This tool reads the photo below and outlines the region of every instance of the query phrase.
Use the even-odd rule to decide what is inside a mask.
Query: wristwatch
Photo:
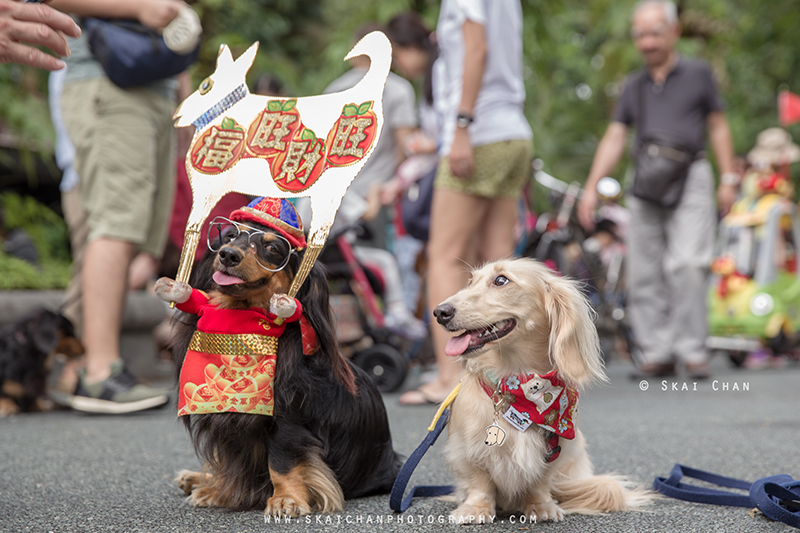
[[[466,128],[475,120],[471,115],[467,113],[462,112],[457,115],[456,120],[456,124],[458,128]]]

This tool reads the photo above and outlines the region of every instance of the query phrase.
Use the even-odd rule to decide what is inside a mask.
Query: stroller
[[[577,182],[568,184],[542,171],[543,163],[538,159],[534,161],[535,180],[551,191],[551,201],[557,208],[555,212],[540,215],[522,256],[538,259],[560,273],[572,276],[583,282],[584,289],[597,314],[596,323],[603,353],[607,360],[617,355],[617,339],[621,340],[624,347],[637,367],[644,360],[641,351],[634,338],[625,309],[626,288],[623,281],[624,267],[624,247],[604,245],[596,236],[587,238],[577,220],[575,206],[583,191]],[[614,203],[621,195],[621,185],[612,178],[603,178],[597,186],[598,195],[606,201],[606,214],[620,208]],[[615,224],[613,216],[598,221],[596,235],[604,231],[613,236]],[[606,253],[606,262],[601,258]]]
[[[395,391],[402,385],[407,373],[409,360],[418,349],[422,341],[412,341],[392,332],[386,326],[377,294],[383,293],[383,280],[380,271],[360,264],[356,257],[352,245],[344,235],[344,231],[329,239],[319,258],[326,268],[331,289],[331,305],[336,324],[337,337],[343,352],[373,379],[381,392]]]

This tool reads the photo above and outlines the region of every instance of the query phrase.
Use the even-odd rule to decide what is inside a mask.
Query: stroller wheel
[[[401,386],[406,376],[407,370],[407,362],[404,356],[392,346],[384,344],[376,344],[357,353],[354,358],[355,364],[365,371],[376,384],[380,392],[392,392]]]

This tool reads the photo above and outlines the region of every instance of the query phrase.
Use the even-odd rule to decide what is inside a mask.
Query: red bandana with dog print
[[[570,387],[554,371],[541,376],[534,373],[522,373],[503,378],[500,383],[500,394],[508,406],[504,418],[518,430],[524,431],[531,425],[536,425],[558,436],[570,439],[575,438],[575,427],[574,422],[577,415],[578,399],[578,391]],[[491,398],[495,395],[495,391],[482,381],[483,388]]]
[[[278,339],[285,329],[285,322],[300,321],[305,355],[315,353],[317,346],[316,335],[303,315],[301,303],[296,300],[296,312],[279,325],[275,323],[276,316],[265,309],[257,308],[238,310],[218,308],[204,292],[194,289],[189,300],[176,306],[182,311],[200,316],[181,370],[178,416],[227,412],[274,415],[274,385]]]

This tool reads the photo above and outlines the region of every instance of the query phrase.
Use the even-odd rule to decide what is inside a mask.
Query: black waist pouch
[[[668,132],[657,132],[650,132],[640,142],[637,150],[635,175],[631,192],[636,197],[666,208],[674,208],[680,202],[688,175],[689,168],[695,159],[695,154],[686,148],[682,142],[676,139],[676,135]]]

